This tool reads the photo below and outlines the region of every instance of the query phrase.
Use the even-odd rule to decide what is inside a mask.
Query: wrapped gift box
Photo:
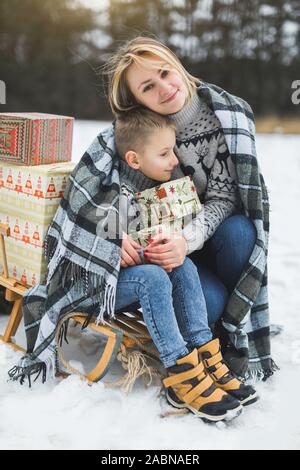
[[[164,220],[169,221],[184,217],[189,215],[198,213],[201,208],[201,204],[197,194],[197,192],[192,179],[189,175],[185,177],[164,183],[154,187],[135,194],[136,199],[140,207],[140,217],[144,228],[148,228],[163,223]]]
[[[135,197],[138,203],[140,212],[140,230],[130,232],[131,237],[144,247],[159,233],[163,233],[175,237],[181,234],[182,229],[201,209],[201,205],[193,180],[189,175],[185,177],[167,182],[141,192],[135,193]]]
[[[74,118],[65,116],[40,113],[0,113],[0,160],[18,165],[36,165],[71,161],[72,140],[73,124]]]
[[[23,284],[29,286],[45,282],[47,267],[44,252],[44,238],[65,190],[68,178],[75,166],[74,162],[69,162],[35,166],[13,166],[0,162],[0,222],[10,224],[10,237],[5,238],[9,275]],[[3,271],[2,263],[0,259],[0,266]]]

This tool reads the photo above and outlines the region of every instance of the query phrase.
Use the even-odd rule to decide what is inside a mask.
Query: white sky
[[[75,0],[87,7],[89,7],[96,10],[101,8],[101,9],[105,8],[109,4],[109,0]]]

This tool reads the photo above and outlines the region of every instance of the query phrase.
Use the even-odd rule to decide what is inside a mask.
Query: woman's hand
[[[146,249],[144,253],[147,261],[154,264],[157,264],[164,268],[167,272],[171,272],[173,268],[177,267],[182,265],[186,256],[188,247],[185,238],[181,237],[171,238],[169,236],[161,234],[157,237],[154,240]]]
[[[121,252],[121,267],[123,268],[131,266],[138,264],[142,264],[142,262],[139,255],[136,250],[139,248],[143,248],[138,243],[134,241],[131,237],[124,232],[123,231],[123,236]]]

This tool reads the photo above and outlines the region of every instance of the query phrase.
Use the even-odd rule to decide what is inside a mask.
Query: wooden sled
[[[59,338],[64,335],[61,334],[65,323],[71,320],[83,325],[87,315],[79,312],[71,313],[64,318],[58,328],[56,340],[58,345],[58,358],[59,362],[64,368],[64,372],[69,373],[73,373],[83,377],[90,382],[97,382],[103,378],[117,357],[125,369],[128,369],[127,364],[130,354],[135,355],[139,354],[143,361],[147,358],[159,363],[159,354],[153,343],[148,331],[143,321],[142,314],[137,307],[132,309],[129,307],[126,311],[116,312],[116,318],[108,322],[104,325],[98,325],[94,322],[89,323],[87,328],[107,337],[106,345],[95,367],[84,375],[76,369],[64,358],[60,344]],[[148,371],[154,371],[154,368],[148,366]]]
[[[2,258],[3,272],[0,276],[0,285],[5,288],[5,299],[13,303],[13,307],[3,335],[0,336],[1,341],[8,344],[16,350],[23,351],[24,353],[24,348],[16,344],[12,339],[16,333],[22,317],[22,298],[27,289],[26,287],[19,283],[16,279],[9,277],[4,236],[10,236],[10,229],[8,224],[0,223],[0,246]]]
[[[105,325],[98,325],[93,322],[89,323],[88,328],[108,338],[102,354],[94,368],[86,374],[81,374],[68,363],[64,358],[60,346],[58,349],[59,359],[65,369],[72,373],[79,374],[90,382],[95,382],[101,380],[108,371],[110,366],[117,357],[121,350],[137,349],[149,357],[155,360],[159,360],[159,355],[152,341],[148,331],[143,321],[142,314],[138,308],[128,309],[128,310],[116,312],[116,318]],[[24,295],[30,287],[26,287],[21,284],[15,279],[9,277],[6,251],[4,237],[10,236],[10,230],[7,224],[0,223],[0,236],[1,252],[4,272],[0,276],[0,285],[6,288],[5,295],[6,300],[14,302],[10,316],[3,335],[0,336],[0,340],[10,346],[15,350],[25,352],[25,350],[15,342],[14,337],[20,324],[22,317],[22,299]],[[58,329],[58,337],[60,334],[65,322],[71,319],[82,325],[85,321],[86,315],[80,312],[74,312],[63,319]]]

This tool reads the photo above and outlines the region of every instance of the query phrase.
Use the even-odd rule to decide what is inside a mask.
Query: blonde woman
[[[239,402],[256,400],[256,392],[233,377],[232,370],[240,377],[251,376],[266,378],[277,368],[270,357],[269,325],[267,289],[267,263],[269,220],[268,193],[256,159],[253,115],[248,103],[216,86],[204,82],[190,75],[173,52],[156,39],[140,36],[126,43],[114,54],[104,68],[109,78],[108,90],[111,109],[116,116],[141,106],[171,118],[176,125],[176,152],[181,172],[191,175],[205,210],[185,228],[182,238],[158,240],[149,247],[146,253],[149,265],[157,265],[168,273],[184,264],[187,255],[196,264],[206,304],[209,324],[219,321],[222,340],[222,353],[217,337],[198,350],[176,360],[176,364],[168,369],[168,377],[164,382],[169,402],[174,406],[186,408],[197,414],[202,406],[207,407],[211,420],[215,410],[212,398],[212,382],[221,391],[230,393],[239,390]],[[108,209],[104,220],[108,220],[110,214],[115,214],[120,190],[120,159],[116,151],[114,123],[99,134],[72,173],[66,193],[47,233],[48,285],[35,287],[26,297],[23,310],[29,353],[10,373],[11,378],[21,380],[35,372],[46,374],[46,367],[55,348],[55,325],[74,308],[95,315],[95,305],[99,310],[98,321],[102,321],[104,313],[110,316],[137,300],[135,289],[127,289],[126,295],[120,295],[119,282],[129,266],[131,270],[142,263],[138,253],[139,245],[128,236],[105,240],[97,238],[97,210],[106,203]],[[84,277],[83,289],[72,287]],[[168,324],[162,333],[164,341],[168,341]],[[184,324],[180,332],[184,339]],[[172,176],[177,177],[176,168]]]
[[[186,230],[182,239],[172,240],[165,244],[154,244],[147,252],[149,262],[171,269],[182,264],[187,254],[197,266],[206,302],[210,323],[216,322],[222,315],[222,320],[219,324],[226,358],[237,375],[242,376],[249,375],[266,378],[277,369],[270,355],[269,320],[267,285],[267,263],[269,220],[269,204],[267,190],[257,162],[255,148],[255,132],[252,110],[245,101],[228,93],[215,85],[208,84],[189,74],[175,54],[166,46],[154,38],[139,36],[127,42],[116,51],[105,66],[104,71],[108,76],[108,96],[112,112],[117,115],[141,105],[173,119],[176,125],[176,150],[180,163],[180,170],[192,176],[201,200],[204,204],[204,222],[196,219]],[[128,237],[122,244],[122,267],[132,265],[139,261],[135,245]],[[173,179],[178,176],[175,169]]]

